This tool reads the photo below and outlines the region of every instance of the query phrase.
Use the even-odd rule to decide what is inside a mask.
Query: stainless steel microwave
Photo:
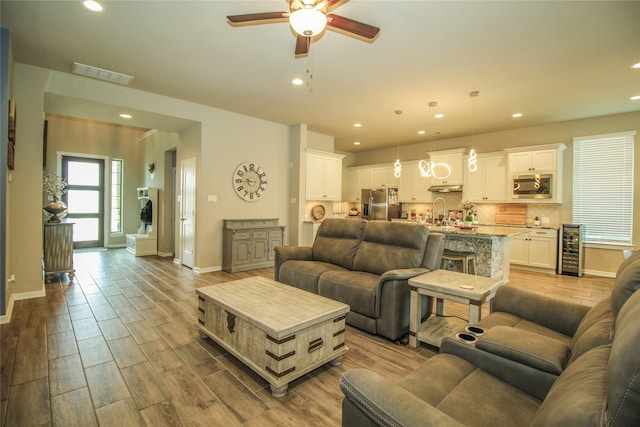
[[[552,198],[552,174],[530,174],[526,175],[516,175],[512,176],[512,198],[517,199],[548,199]]]

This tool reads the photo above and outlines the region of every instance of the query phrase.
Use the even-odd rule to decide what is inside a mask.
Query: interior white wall
[[[289,220],[288,206],[289,172],[289,127],[214,108],[81,77],[17,63],[15,67],[15,96],[19,111],[17,166],[14,176],[13,191],[21,196],[12,199],[13,220],[11,226],[17,238],[11,241],[12,252],[20,254],[18,265],[14,268],[16,276],[14,292],[42,291],[43,287],[41,274],[42,220],[42,192],[41,188],[42,138],[45,93],[69,96],[89,101],[118,105],[149,112],[188,119],[198,124],[180,133],[180,144],[178,148],[178,160],[192,156],[198,158],[196,265],[199,271],[217,270],[221,266],[222,231],[222,218],[279,218],[281,224],[287,225]],[[253,161],[261,164],[269,174],[269,188],[263,200],[251,204],[235,196],[231,183],[234,167],[245,161]],[[212,203],[207,201],[207,195],[216,195],[219,201]]]

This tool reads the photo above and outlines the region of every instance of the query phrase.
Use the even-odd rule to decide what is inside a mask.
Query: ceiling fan
[[[310,47],[311,39],[322,32],[327,28],[342,32],[360,39],[371,42],[375,40],[379,34],[380,28],[330,13],[348,0],[288,0],[290,12],[277,12],[257,13],[227,16],[228,24],[235,26],[281,22],[288,20],[297,37],[294,56],[298,57],[307,55]]]

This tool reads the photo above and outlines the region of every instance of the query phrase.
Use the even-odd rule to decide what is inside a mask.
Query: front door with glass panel
[[[62,156],[62,176],[67,182],[67,190],[62,198],[68,207],[67,221],[75,223],[73,236],[74,248],[103,247],[104,195],[104,160],[100,159]]]

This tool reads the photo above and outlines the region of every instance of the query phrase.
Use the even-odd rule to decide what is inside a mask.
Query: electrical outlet
[[[15,282],[15,274],[10,274],[8,277],[8,282]]]

